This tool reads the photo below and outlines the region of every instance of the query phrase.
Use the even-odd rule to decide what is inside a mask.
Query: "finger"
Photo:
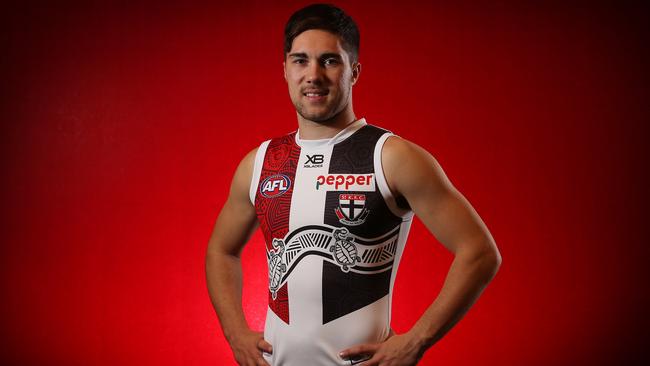
[[[359,355],[364,354],[374,354],[377,350],[379,348],[379,344],[362,344],[345,350],[339,353],[339,357],[346,357]]]
[[[260,339],[257,343],[257,348],[268,353],[272,353],[272,346],[270,343],[263,339]]]
[[[380,358],[376,356],[373,356],[372,358],[358,365],[361,366],[378,366],[380,361]]]
[[[263,358],[259,358],[257,361],[256,366],[270,366]]]

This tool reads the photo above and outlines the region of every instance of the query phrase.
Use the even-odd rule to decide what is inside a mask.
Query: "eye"
[[[326,66],[329,65],[335,65],[339,64],[339,61],[335,58],[329,58],[325,60],[324,63]]]
[[[307,61],[305,59],[297,58],[295,59],[294,59],[293,63],[296,64],[303,64]]]

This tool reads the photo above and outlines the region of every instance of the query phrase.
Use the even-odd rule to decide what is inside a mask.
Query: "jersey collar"
[[[299,136],[300,132],[299,129],[295,135],[295,140],[297,145],[303,148],[318,148],[333,145],[344,140],[350,136],[359,129],[367,124],[365,118],[362,118],[355,121],[349,125],[344,129],[331,138],[325,139],[309,140],[301,139]]]

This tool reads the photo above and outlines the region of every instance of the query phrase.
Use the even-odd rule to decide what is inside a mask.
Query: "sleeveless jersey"
[[[263,354],[271,366],[312,366],[351,365],[361,360],[340,359],[338,352],[361,343],[377,343],[386,339],[390,329],[392,290],[398,266],[411,224],[413,213],[398,206],[386,183],[381,164],[382,146],[391,133],[367,123],[361,118],[329,140],[303,140],[299,138],[299,131],[261,143],[256,156],[250,193],[265,240],[269,275],[268,307],[263,338],[273,345],[273,355]]]

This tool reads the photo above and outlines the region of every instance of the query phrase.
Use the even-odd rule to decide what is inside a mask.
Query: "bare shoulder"
[[[383,161],[390,163],[391,161],[403,159],[415,159],[416,163],[422,162],[419,160],[423,160],[431,162],[436,159],[426,150],[418,145],[399,136],[390,136],[385,142],[382,154]]]
[[[255,148],[248,152],[241,160],[237,169],[240,170],[244,170],[248,173],[251,173],[248,175],[252,175],[252,171],[253,169],[256,156],[259,147],[255,147]]]
[[[254,165],[257,152],[259,148],[258,146],[247,153],[241,160],[234,174],[232,181],[230,193],[232,197],[243,198],[241,199],[247,198],[253,173]]]
[[[392,192],[397,195],[402,196],[409,196],[423,189],[435,190],[451,188],[451,185],[440,165],[433,155],[423,148],[416,144],[398,136],[390,136],[385,143],[382,152],[382,163],[387,182]]]

